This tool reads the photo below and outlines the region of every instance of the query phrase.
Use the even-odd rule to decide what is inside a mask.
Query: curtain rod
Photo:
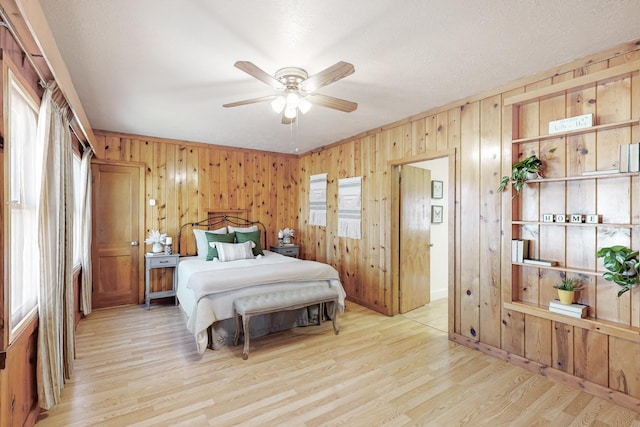
[[[22,42],[19,38],[13,27],[10,23],[3,8],[0,6],[0,26],[3,26],[7,28],[20,48],[38,76],[40,81],[39,80],[39,84],[45,89],[48,85],[46,80],[33,60],[30,54],[26,49]]]
[[[45,89],[49,87],[50,83],[48,83],[39,69],[36,65],[31,56],[18,36],[15,30],[8,20],[4,9],[0,5],[0,27],[4,27],[7,28],[20,48],[30,64],[38,76],[40,86]],[[80,143],[86,151],[87,146],[77,133],[74,127],[70,123],[69,127]],[[67,102],[68,108],[72,110],[71,106]]]

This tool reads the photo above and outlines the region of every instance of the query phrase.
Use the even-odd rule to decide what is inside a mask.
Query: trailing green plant
[[[639,276],[640,263],[638,257],[639,252],[621,245],[601,248],[596,254],[598,258],[603,258],[603,266],[610,271],[603,273],[603,278],[607,280],[615,283],[623,288],[617,293],[619,297],[640,283],[640,274]]]
[[[501,192],[505,191],[510,181],[513,182],[513,186],[515,190],[514,198],[519,195],[528,178],[529,174],[533,174],[537,177],[541,177],[541,170],[543,166],[543,160],[547,159],[548,155],[543,156],[543,159],[538,158],[535,154],[513,164],[511,176],[503,176],[497,191]],[[556,149],[555,147],[549,150],[548,154],[552,154]]]
[[[578,283],[576,279],[565,279],[560,282],[560,283],[553,286],[555,288],[559,290],[570,291],[577,291],[582,289],[582,284]]]

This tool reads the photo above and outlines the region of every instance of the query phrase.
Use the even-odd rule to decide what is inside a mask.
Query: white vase
[[[157,243],[153,243],[152,250],[153,253],[159,253],[163,252],[164,248],[163,249],[163,244],[159,242],[155,242]]]
[[[291,242],[291,237],[289,236],[285,236],[283,239],[283,243],[286,244],[290,244]]]

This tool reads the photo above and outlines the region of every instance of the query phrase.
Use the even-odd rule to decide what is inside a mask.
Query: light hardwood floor
[[[242,345],[206,352],[201,358],[196,354],[193,340],[186,330],[180,308],[173,306],[153,306],[149,312],[138,306],[99,310],[82,320],[77,331],[77,357],[74,375],[63,391],[61,404],[40,416],[37,426],[140,426],[163,425],[200,426],[316,426],[333,425],[366,426],[569,426],[617,426],[640,425],[640,414],[633,412],[473,350],[448,341],[435,303],[404,315],[388,317],[348,302],[345,314],[339,317],[340,335],[334,336],[330,323],[283,332],[252,340],[249,360],[242,360]],[[433,328],[429,316],[440,322]]]

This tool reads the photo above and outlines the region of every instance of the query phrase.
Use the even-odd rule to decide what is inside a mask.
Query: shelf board
[[[564,81],[551,85],[509,97],[504,99],[504,106],[515,105],[519,105],[536,101],[560,94],[566,93],[568,91],[576,91],[584,87],[591,87],[596,84],[621,78],[620,77],[636,71],[640,68],[640,60],[634,61],[620,65],[584,75],[573,79]]]
[[[529,142],[560,138],[598,131],[607,130],[638,124],[640,123],[640,119],[633,119],[625,121],[598,125],[587,128],[579,129],[566,132],[544,135],[540,135],[532,137],[513,139],[511,144],[519,144]]]
[[[527,180],[526,183],[527,184],[569,181],[586,180],[590,179],[603,178],[617,178],[632,177],[640,175],[640,172],[617,172],[615,173],[598,174],[590,175],[571,176],[565,177],[556,177],[533,179]]]
[[[512,224],[517,225],[533,225],[556,226],[581,227],[605,227],[628,228],[632,228],[640,226],[640,224],[629,224],[607,223],[572,223],[568,222],[564,223],[558,222],[527,221],[512,221]]]
[[[608,335],[614,336],[636,342],[640,342],[640,328],[629,326],[615,322],[607,321],[590,317],[584,318],[576,318],[549,311],[547,307],[520,301],[504,302],[504,308],[510,310],[554,321],[604,333]]]
[[[568,272],[587,275],[598,276],[602,275],[605,271],[597,271],[584,269],[574,268],[563,266],[555,265],[557,266],[550,266],[531,264],[516,262],[512,262],[512,265],[517,266],[521,266],[533,268],[537,268],[557,271]]]

